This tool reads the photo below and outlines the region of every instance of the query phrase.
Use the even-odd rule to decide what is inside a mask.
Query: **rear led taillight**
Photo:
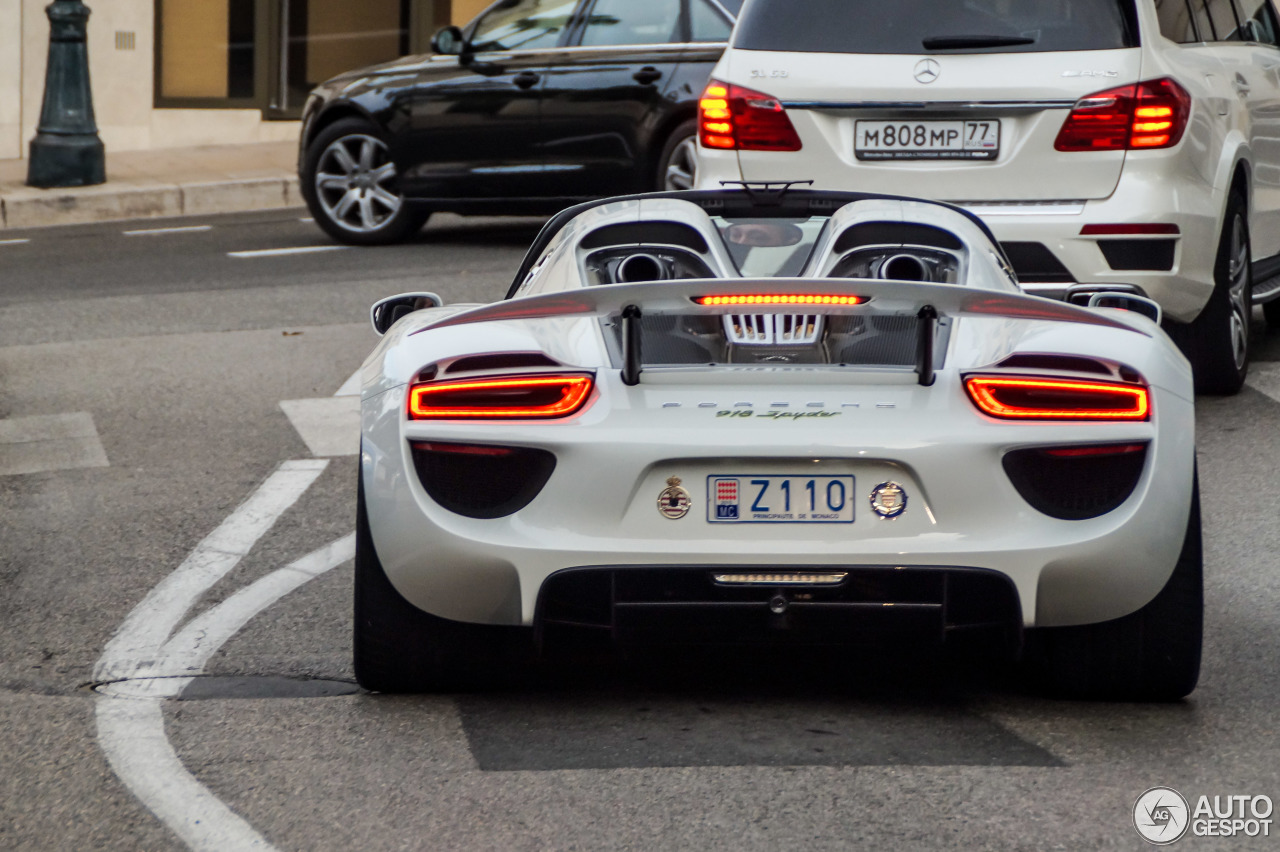
[[[579,411],[585,404],[593,389],[593,378],[589,375],[537,375],[416,383],[409,392],[408,411],[410,419],[550,419],[566,417]]]
[[[1062,127],[1055,142],[1055,149],[1061,151],[1099,151],[1145,149],[1172,147],[1181,139],[1190,114],[1191,98],[1185,89],[1169,77],[1156,80],[1113,88],[1092,94],[1077,101]]]
[[[803,145],[785,110],[778,100],[769,95],[742,87],[711,80],[699,101],[699,134],[702,147],[732,150],[799,151]]]
[[[757,295],[732,295],[693,297],[695,303],[704,306],[758,306],[781,305],[858,305],[865,301],[864,297],[820,294],[759,294]]]
[[[1150,409],[1149,389],[1143,386],[1096,381],[1014,377],[972,376],[965,379],[965,387],[971,399],[980,410],[992,417],[1015,420],[1059,420],[1140,421],[1149,419]]]

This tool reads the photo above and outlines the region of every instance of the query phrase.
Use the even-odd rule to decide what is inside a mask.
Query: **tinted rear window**
[[[1114,49],[1135,46],[1133,0],[898,0],[890,5],[881,0],[750,0],[742,12],[734,42],[736,48],[777,51],[883,54],[1034,52]],[[950,45],[958,39],[971,45],[926,49],[924,41],[937,40]]]

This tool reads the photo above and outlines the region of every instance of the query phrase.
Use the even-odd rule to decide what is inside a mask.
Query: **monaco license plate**
[[[708,521],[712,523],[852,523],[854,519],[854,476],[790,476],[780,475],[724,476],[708,476]]]
[[[856,121],[855,126],[855,156],[862,160],[926,159],[994,159],[998,156],[1001,130],[999,120],[924,120],[920,121]]]

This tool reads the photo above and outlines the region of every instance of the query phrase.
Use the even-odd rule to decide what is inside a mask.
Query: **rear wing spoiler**
[[[751,313],[811,313],[829,315],[885,314],[914,315],[919,320],[916,370],[921,384],[932,385],[934,332],[939,318],[968,316],[1082,324],[1122,330],[1149,336],[1146,332],[1096,311],[1041,297],[946,285],[863,279],[794,279],[772,278],[663,281],[637,284],[602,285],[497,302],[450,316],[414,332],[485,322],[570,317],[618,318],[622,324],[624,357],[623,381],[636,385],[640,369],[640,317],[647,314],[716,315]],[[736,296],[779,297],[773,304],[702,304],[703,300]],[[821,297],[854,298],[842,304],[823,303]]]

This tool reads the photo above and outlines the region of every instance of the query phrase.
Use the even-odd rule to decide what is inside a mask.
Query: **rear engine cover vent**
[[[1004,456],[1003,467],[1017,491],[1032,507],[1051,517],[1066,520],[1082,520],[1101,516],[1119,507],[1131,495],[1141,476],[1147,455],[1147,443],[1023,449],[1011,451]]]
[[[822,317],[818,315],[750,314],[724,316],[725,334],[731,344],[738,345],[761,346],[788,346],[811,345],[818,341],[822,332]]]
[[[447,510],[470,518],[493,519],[508,516],[527,506],[542,490],[555,468],[555,455],[542,449],[460,444],[422,441],[410,441],[412,456],[421,484],[429,496]]]

